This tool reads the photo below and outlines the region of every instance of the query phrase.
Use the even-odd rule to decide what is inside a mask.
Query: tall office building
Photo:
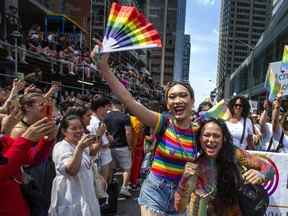
[[[185,28],[186,6],[186,0],[178,0],[177,3],[177,14],[176,33],[176,38],[174,60],[173,79],[179,81],[179,80],[183,80],[183,67],[184,55],[183,57],[184,51],[184,44],[185,40],[184,36]]]
[[[190,50],[191,46],[190,39],[190,35],[186,35],[185,33],[184,38],[184,43],[183,58],[183,62],[182,75],[181,79],[184,80],[189,80],[189,75],[190,59]]]
[[[272,0],[222,0],[221,5],[220,32],[218,56],[217,81],[218,99],[224,97],[225,79],[229,77],[245,59],[254,48],[259,38],[270,22],[272,11]]]
[[[178,26],[180,29],[184,22],[181,24],[178,23],[179,20],[185,20],[185,8],[184,10],[186,1],[180,0],[166,0],[162,1],[156,0],[147,0],[146,9],[146,14],[149,20],[153,23],[155,27],[159,32],[161,37],[163,49],[152,49],[148,51],[149,60],[148,65],[148,69],[153,76],[154,80],[165,83],[173,79],[174,71],[175,57],[175,52],[176,44],[182,47],[179,54],[176,52],[180,57],[180,64],[182,64],[183,50],[183,46],[184,28],[177,30]],[[177,13],[178,7],[182,7],[182,13]],[[182,41],[177,40],[178,35],[182,37]],[[161,81],[161,71],[163,75]]]

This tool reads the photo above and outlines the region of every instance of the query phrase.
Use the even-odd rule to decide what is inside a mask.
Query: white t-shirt
[[[284,147],[280,148],[279,152],[286,153],[288,153],[288,137],[284,132],[283,142],[282,140],[282,146]],[[274,139],[277,140],[276,144],[277,146],[272,150],[275,150],[279,144],[279,140],[280,141],[283,130],[282,127],[280,127],[275,131],[274,135]]]
[[[95,135],[96,135],[97,128],[98,128],[101,121],[100,120],[96,115],[92,115],[91,118],[90,123],[87,127],[87,128],[90,133],[90,134]],[[106,136],[105,133],[102,136],[102,145],[108,145],[109,143],[109,141]]]
[[[66,165],[68,161],[72,158],[75,150],[75,146],[71,144],[64,140],[63,140],[55,144],[52,155],[52,157],[55,164],[56,173],[56,177],[54,178],[51,193],[51,202],[49,212],[49,216],[77,216],[81,215],[90,216],[100,216],[100,207],[96,195],[94,188],[94,177],[92,169],[92,165],[94,162],[94,158],[89,155],[89,148],[87,148],[83,151],[81,161],[81,166],[76,176],[70,176],[66,171]]]
[[[273,134],[272,129],[272,124],[267,122],[268,123],[265,123],[262,127],[262,132],[261,143],[260,150],[263,151],[267,151],[270,143],[270,140]],[[275,149],[272,147],[274,146],[273,141],[270,149],[271,150]]]
[[[247,141],[248,134],[249,135],[253,135],[253,126],[251,121],[248,117],[246,120],[246,128],[245,130],[243,142],[240,144],[241,139],[243,131],[244,123],[244,118],[240,118],[242,119],[236,123],[233,123],[229,121],[226,121],[226,124],[233,138],[233,144],[238,147],[242,149],[246,149],[248,144]]]

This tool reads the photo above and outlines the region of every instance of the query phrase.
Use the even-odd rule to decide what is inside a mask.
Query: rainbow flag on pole
[[[147,48],[162,47],[161,42],[159,34],[151,23],[147,20],[143,14],[138,11],[136,7],[132,6],[124,6],[114,2],[112,5],[109,16],[102,45],[103,47],[101,51],[102,53],[109,52],[122,51],[140,49]]]
[[[211,108],[206,112],[200,112],[199,114],[199,118],[202,120],[206,120],[210,118],[221,119],[225,121],[229,119],[231,115],[231,114],[228,107],[225,102],[223,98],[221,101],[220,101]]]
[[[281,84],[277,78],[275,73],[273,71],[271,67],[272,66],[269,66],[266,77],[265,83],[265,87],[269,93],[268,99],[269,101],[273,101],[276,97],[279,92],[280,92],[281,88]]]

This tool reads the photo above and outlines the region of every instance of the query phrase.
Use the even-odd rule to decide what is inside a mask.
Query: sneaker
[[[127,196],[125,197],[130,197],[133,195],[129,192],[128,187],[126,187],[122,186],[120,191],[120,195]]]

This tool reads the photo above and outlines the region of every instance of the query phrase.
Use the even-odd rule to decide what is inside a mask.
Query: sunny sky
[[[191,40],[190,69],[190,82],[195,92],[196,106],[204,100],[216,86],[217,61],[218,49],[219,22],[220,20],[220,12],[221,0],[186,0],[187,4],[186,11],[186,20],[185,33],[190,34]]]

